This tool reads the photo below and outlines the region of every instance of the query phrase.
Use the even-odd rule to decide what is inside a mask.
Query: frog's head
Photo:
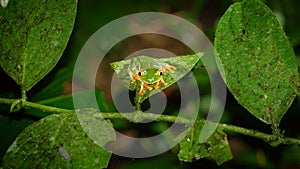
[[[139,81],[141,86],[140,85],[140,89],[139,93],[140,95],[144,94],[144,90],[146,87],[150,92],[153,88],[156,89],[160,87],[160,85],[166,86],[167,84],[164,80],[164,76],[167,71],[171,72],[169,73],[174,73],[175,67],[168,64],[161,64],[157,62],[155,62],[150,68],[149,66],[144,68],[143,67],[138,60],[135,60],[133,68],[132,66],[130,72],[131,81],[132,83],[136,83],[136,81]]]
[[[150,68],[143,70],[144,69],[140,69],[137,73],[137,77],[138,75],[139,80],[150,85],[154,84],[163,79],[164,73],[162,70],[154,68]]]

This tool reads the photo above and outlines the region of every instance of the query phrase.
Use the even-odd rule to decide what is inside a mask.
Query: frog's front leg
[[[162,79],[160,80],[159,81],[155,83],[154,88],[157,89],[161,83],[164,87],[165,86],[168,84]]]
[[[130,74],[131,82],[136,82],[136,80],[140,80],[140,77],[134,72],[136,71],[131,70],[129,74]]]
[[[149,90],[150,92],[153,88],[148,85],[148,83],[141,81],[142,84],[141,85],[140,92],[139,90],[139,95],[143,95],[143,92],[145,88]]]

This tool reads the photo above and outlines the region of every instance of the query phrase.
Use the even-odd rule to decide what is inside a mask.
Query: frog
[[[153,90],[158,89],[162,87],[167,86],[168,84],[164,79],[165,75],[168,73],[172,74],[175,73],[176,67],[167,63],[162,63],[157,60],[150,64],[152,66],[149,66],[149,61],[147,67],[147,63],[143,65],[139,58],[133,58],[130,63],[129,70],[128,70],[131,81],[130,83],[132,84],[136,83],[136,85],[140,85],[139,88],[138,94],[141,95],[145,94],[148,90],[149,92]]]

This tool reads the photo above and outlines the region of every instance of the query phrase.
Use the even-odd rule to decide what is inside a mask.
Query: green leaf
[[[220,165],[225,162],[233,158],[232,157],[231,151],[227,140],[227,135],[219,128],[218,127],[211,136],[204,142],[200,141],[199,139],[202,128],[204,124],[204,122],[198,120],[193,127],[189,133],[184,139],[184,140],[180,142],[180,150],[178,156],[181,161],[191,162],[193,159],[210,158],[216,161],[217,164]]]
[[[292,88],[293,88],[295,93],[298,95],[300,95],[300,74],[293,76],[290,81],[290,84]]]
[[[229,89],[241,105],[245,107],[252,114],[267,124],[272,124],[273,129],[278,127],[281,119],[288,109],[296,96],[294,91],[291,86],[290,81],[292,77],[298,75],[297,64],[293,50],[283,30],[275,16],[269,8],[261,2],[256,0],[248,0],[231,5],[221,19],[217,27],[215,41],[215,47],[219,55],[221,70],[224,70],[223,74],[226,78],[226,82]]]
[[[76,111],[76,113],[81,125],[84,129],[84,131],[88,134],[90,138],[92,138],[94,143],[96,143],[102,147],[103,147],[107,144],[106,143],[110,141],[115,140],[116,137],[114,129],[109,121],[99,117],[96,116],[100,114],[99,113],[96,109],[89,108],[85,108],[87,109],[81,109]]]
[[[0,136],[1,143],[0,146],[0,159],[2,162],[2,159],[5,153],[9,147],[13,142],[16,138],[22,131],[24,129],[29,125],[34,122],[34,119],[29,117],[24,114],[18,113],[8,114],[10,113],[5,113],[3,112],[5,111],[1,110],[0,117],[0,133],[2,133]],[[1,105],[1,109],[4,107],[6,107]]]
[[[33,0],[25,1],[11,0],[6,8],[0,8],[0,21],[1,25],[0,30],[0,64],[5,72],[15,80],[17,84],[21,86],[23,91],[27,91],[30,89],[40,80],[55,66],[62,54],[66,46],[74,24],[76,12],[77,1],[75,0],[58,1],[46,0]]]
[[[155,94],[168,87],[175,83],[175,82],[181,78],[191,70],[195,65],[203,54],[204,53],[197,53],[197,54],[181,56],[167,58],[157,59],[151,57],[145,56],[138,56],[134,58],[127,60],[120,61],[111,63],[112,67],[117,74],[118,78],[122,81],[127,88],[133,91],[136,90],[140,90],[142,84],[138,83],[132,83],[131,81],[130,72],[132,69],[136,69],[136,62],[132,63],[132,59],[138,59],[140,65],[142,70],[157,69],[156,65],[164,65],[166,64],[177,67],[175,71],[174,69],[174,73],[167,72],[163,77],[163,80],[167,83],[165,86],[161,85],[157,89],[151,90],[153,91],[146,90],[145,94],[141,95],[138,102],[143,102],[147,98],[154,94]],[[148,78],[154,78],[157,74],[154,74]]]
[[[46,117],[39,121],[32,124],[25,129],[23,131],[12,144],[3,158],[2,165],[3,168],[59,168],[106,168],[110,159],[111,154],[94,143],[85,133],[79,123],[75,113],[66,113],[64,114],[54,114]],[[113,133],[102,126],[101,130],[97,131],[102,134],[104,141],[108,141],[114,139]],[[107,125],[109,121],[104,122],[104,120],[98,120],[98,122],[102,122]]]

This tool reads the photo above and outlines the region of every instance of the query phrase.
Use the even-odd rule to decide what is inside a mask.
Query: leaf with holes
[[[269,8],[261,2],[256,0],[249,0],[236,3],[230,6],[219,22],[217,27],[215,41],[215,47],[219,55],[220,66],[220,70],[224,70],[223,77],[226,77],[226,82],[229,89],[241,105],[242,105],[252,114],[267,124],[272,124],[273,129],[278,128],[281,119],[293,101],[296,95],[290,82],[292,78],[298,75],[297,65],[293,49],[290,44],[287,37],[275,16]]]
[[[30,0],[28,1],[10,0],[6,8],[0,8],[0,21],[1,25],[0,30],[0,56],[0,64],[5,72],[15,80],[17,84],[21,86],[23,91],[27,91],[32,88],[35,84],[51,71],[58,61],[62,54],[65,48],[71,33],[75,21],[77,1],[75,0],[58,1],[46,0]]]
[[[119,78],[130,90],[134,91],[138,91],[139,98],[139,102],[143,102],[147,98],[156,93],[168,87],[184,76],[186,74],[194,67],[200,58],[204,53],[196,53],[198,54],[157,59],[151,57],[145,56],[139,56],[126,60],[111,63],[112,67],[117,74]]]
[[[87,135],[79,122],[75,113],[65,113],[63,114],[56,114],[50,115],[30,125],[25,129],[22,132],[12,144],[5,155],[2,160],[2,167],[5,168],[106,168],[112,154],[96,144]],[[93,129],[98,133],[98,138],[102,141],[101,146],[104,146],[107,142],[115,139],[115,134],[111,123],[107,120],[91,118],[90,114],[96,113],[97,112],[91,109],[81,110],[80,115],[86,117],[86,113],[88,118],[84,118],[92,122],[97,129]]]
[[[233,158],[232,157],[232,156],[230,148],[227,139],[227,135],[219,128],[218,127],[209,138],[203,142],[204,141],[200,141],[200,134],[201,134],[204,123],[203,121],[198,120],[190,131],[188,135],[180,142],[180,150],[178,156],[181,161],[191,162],[193,159],[197,160],[203,158],[210,158],[216,161],[217,164],[220,165],[225,162]]]

